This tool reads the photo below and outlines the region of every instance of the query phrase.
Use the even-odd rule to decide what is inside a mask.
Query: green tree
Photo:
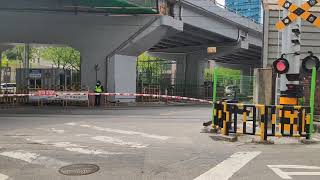
[[[34,63],[40,63],[41,56],[42,54],[43,48],[39,47],[38,48],[30,47],[29,56],[30,56],[29,59]]]
[[[227,68],[220,67],[218,68],[217,69],[218,78],[220,79],[223,79],[227,81],[235,81],[240,80],[241,75],[241,71],[240,70],[236,70]],[[212,81],[213,69],[208,68],[206,69],[204,74],[206,82],[207,81]]]
[[[24,48],[22,45],[17,45],[19,46],[15,46],[14,48],[9,49],[4,52],[4,54],[7,58],[9,60],[18,60],[22,61],[23,58]]]
[[[63,69],[67,69],[71,68],[76,70],[80,70],[80,52],[70,47],[50,47],[44,49],[42,55],[43,58],[49,60],[53,62],[55,66],[56,66]]]
[[[171,67],[163,60],[159,58],[148,56],[147,53],[143,53],[138,57],[137,66],[138,73],[139,79],[147,83],[158,83],[160,82],[162,78],[161,75]]]

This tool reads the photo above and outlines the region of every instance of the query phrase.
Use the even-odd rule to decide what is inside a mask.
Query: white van
[[[16,93],[16,83],[1,83],[0,90],[1,88],[1,93],[9,94],[13,94]]]

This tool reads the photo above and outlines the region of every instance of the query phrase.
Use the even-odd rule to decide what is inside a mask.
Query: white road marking
[[[171,115],[177,113],[174,111],[170,111],[172,112],[164,113],[159,114],[162,116],[166,116]]]
[[[82,146],[77,144],[75,144],[68,142],[53,142],[51,143],[47,140],[39,140],[27,138],[26,140],[34,142],[41,144],[47,145],[51,145],[58,148],[63,148],[68,151],[72,152],[76,152],[82,154],[100,155],[106,156],[113,155],[118,155],[123,153],[118,153],[105,151],[100,149],[90,149],[86,146]]]
[[[57,142],[53,143],[49,143],[47,144],[52,145],[59,148],[63,148],[74,147],[78,147],[76,148],[80,147],[78,148],[82,147],[86,147],[87,146],[83,146],[76,144],[75,144],[68,142]]]
[[[52,128],[37,128],[35,129],[41,130],[53,132],[55,133],[62,134],[66,131],[64,130]]]
[[[52,131],[59,134],[63,134],[65,131],[66,130],[54,129],[56,128],[51,128],[51,132]]]
[[[291,175],[292,176],[320,176],[320,172],[313,171],[292,172],[294,171],[286,172],[281,170],[281,168],[286,169],[303,169],[316,170],[320,170],[320,167],[314,166],[296,165],[266,165],[272,170],[279,176],[283,179],[292,179]]]
[[[165,136],[161,136],[152,134],[142,133],[144,132],[129,131],[117,129],[106,128],[95,126],[84,124],[80,124],[79,126],[87,128],[89,128],[101,131],[116,133],[130,135],[139,135],[143,137],[154,138],[152,139],[166,140],[170,138],[171,137]],[[66,123],[66,125],[74,126],[78,124],[75,123]]]
[[[261,153],[260,151],[255,151],[257,152],[239,152],[235,153],[225,160],[216,166],[205,173],[194,179],[195,180],[228,180],[235,173],[239,170],[249,162]]]
[[[69,122],[71,123],[66,123],[66,125],[75,126],[77,124],[73,122]]]
[[[103,142],[114,144],[116,145],[127,146],[134,148],[144,148],[148,146],[148,145],[141,144],[134,142],[126,142],[120,139],[115,138],[107,136],[94,136],[96,137],[92,137],[92,139]]]
[[[29,163],[30,163],[40,156],[39,154],[26,152],[24,151],[11,151],[7,152],[4,152],[0,153],[0,155],[9,157],[25,161]]]
[[[78,134],[75,136],[80,137],[85,137],[90,135],[88,134]]]
[[[0,173],[0,180],[7,180],[9,177],[6,175]]]
[[[91,149],[79,148],[73,147],[75,148],[66,148],[66,150],[73,152],[81,153],[82,154],[97,155],[103,155],[107,156],[108,155],[113,155],[120,154],[122,153],[118,153],[108,152],[106,151],[93,149],[93,150]]]
[[[167,113],[163,113],[159,114],[162,116],[166,116],[176,114],[181,114],[193,112],[197,112],[201,110],[191,110],[189,111],[171,111]]]
[[[69,164],[69,163],[52,158],[44,156],[39,155],[41,154],[31,153],[26,151],[20,150],[16,151],[9,151],[0,153],[1,156],[3,156],[11,158],[20,160],[33,164],[41,165],[50,168],[58,168],[66,165]]]

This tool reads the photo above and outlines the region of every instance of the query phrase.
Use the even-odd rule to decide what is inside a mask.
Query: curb
[[[319,144],[319,141],[317,141],[310,139],[311,140],[306,139],[302,139],[301,138],[300,143],[305,144]]]
[[[238,141],[238,137],[237,136],[229,135],[229,136],[218,134],[214,134],[210,136],[213,140],[220,141],[234,142]]]
[[[261,144],[267,145],[271,145],[275,144],[275,142],[271,140],[265,140],[261,141],[261,140],[252,139],[252,143]]]

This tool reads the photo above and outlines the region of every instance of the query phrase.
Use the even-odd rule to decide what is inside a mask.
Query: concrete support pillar
[[[202,85],[203,85],[204,81],[204,71],[207,65],[207,60],[201,58],[196,56],[192,56],[188,55],[186,61],[186,84],[197,85],[197,86]]]
[[[186,56],[183,56],[183,57],[175,59],[176,61],[176,78],[175,82],[176,86],[182,87],[185,83],[185,79],[186,73],[185,74],[186,68]]]
[[[186,55],[184,59],[179,59],[177,62],[176,83],[180,86],[182,85],[181,89],[183,92],[184,96],[201,98],[203,95],[204,75],[204,71],[207,66],[207,61],[204,57],[195,55]]]
[[[97,79],[98,80],[100,80],[103,86],[106,87],[107,83],[106,68],[106,55],[104,51],[100,49],[101,50],[97,49],[91,48],[90,49],[80,50],[81,56],[81,84],[87,86],[86,88],[89,88],[90,91],[93,91],[95,87]]]
[[[137,57],[133,56],[118,55],[114,55],[114,56],[109,59],[108,58],[107,69],[107,91],[109,92],[124,93],[136,93],[136,63]],[[123,102],[135,102],[135,97],[133,96],[117,96],[112,100]]]

